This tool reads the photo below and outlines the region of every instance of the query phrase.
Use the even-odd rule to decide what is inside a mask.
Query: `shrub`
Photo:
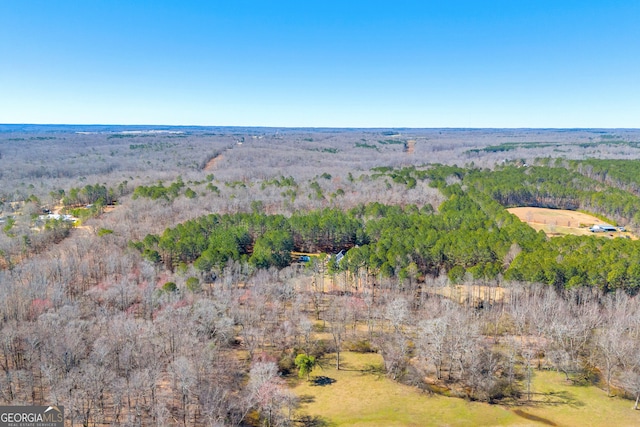
[[[299,368],[298,375],[300,378],[307,377],[307,380],[309,380],[310,374],[313,369],[316,365],[316,357],[304,354],[298,354],[295,359],[295,365]]]
[[[309,353],[318,359],[325,355],[325,354],[334,352],[335,350],[333,343],[322,339],[317,341]]]
[[[200,291],[200,282],[198,278],[191,276],[186,281],[186,286],[187,290],[194,293]]]
[[[345,348],[349,351],[360,353],[371,353],[375,352],[369,340],[361,339],[362,340],[350,341],[345,343]]]
[[[177,292],[178,289],[176,284],[173,282],[167,282],[162,286],[161,290],[164,292],[169,293]]]
[[[114,233],[113,232],[113,230],[102,228],[100,228],[97,233],[98,236],[103,236]]]

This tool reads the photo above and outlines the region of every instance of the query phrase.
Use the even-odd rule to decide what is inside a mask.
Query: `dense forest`
[[[446,130],[340,129],[35,127],[0,126],[0,404],[57,404],[65,407],[68,425],[179,425],[186,426],[329,425],[333,421],[305,416],[294,384],[310,380],[319,365],[330,363],[340,369],[344,352],[373,352],[382,358],[381,372],[389,378],[419,390],[494,404],[525,405],[531,400],[531,381],[536,370],[555,371],[571,384],[599,386],[609,394],[638,401],[640,394],[640,300],[640,247],[639,148],[640,132],[625,130]],[[587,233],[553,238],[517,218],[506,209],[525,206],[588,212],[608,224],[627,227],[628,234]]]
[[[414,189],[417,180],[428,180],[448,197],[435,212],[432,205],[399,207],[376,203],[358,206],[346,212],[334,209],[297,213],[289,217],[254,212],[222,215],[210,215],[169,228],[160,235],[150,235],[134,244],[149,261],[160,261],[172,271],[181,263],[192,264],[197,270],[207,274],[213,269],[220,273],[228,261],[247,262],[256,268],[283,267],[291,264],[291,251],[334,253],[346,251],[345,259],[329,264],[333,271],[348,271],[358,278],[362,268],[368,276],[392,278],[400,283],[411,274],[415,277],[446,275],[454,283],[460,283],[468,273],[476,280],[495,280],[500,276],[510,280],[549,284],[559,288],[582,286],[596,286],[606,291],[620,288],[634,294],[640,282],[640,245],[633,239],[595,239],[590,236],[571,236],[561,239],[547,239],[504,209],[508,206],[532,206],[571,209],[584,209],[612,216],[636,227],[636,217],[640,215],[640,198],[625,191],[609,187],[561,167],[538,166],[529,168],[503,167],[493,171],[432,166],[423,171],[412,168],[399,170],[387,169],[377,179],[387,176],[395,182]],[[459,184],[445,185],[445,181],[453,177],[461,180]]]

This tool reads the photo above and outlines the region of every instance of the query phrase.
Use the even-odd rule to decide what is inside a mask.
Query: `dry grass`
[[[508,289],[503,287],[480,285],[453,285],[449,286],[434,288],[434,293],[448,298],[461,304],[464,304],[470,301],[475,304],[482,301],[490,303],[495,302],[500,302],[504,301],[505,293],[508,297]]]
[[[634,402],[616,397],[608,397],[606,392],[594,386],[577,386],[569,385],[565,380],[563,375],[547,371],[535,372],[533,403],[520,409],[529,415],[549,421],[535,425],[582,426],[635,426],[640,425],[640,411],[632,410]]]
[[[216,168],[217,163],[218,163],[224,158],[222,154],[219,155],[213,158],[208,161],[204,168],[204,171],[210,171]]]
[[[509,212],[515,215],[522,221],[528,224],[537,231],[542,231],[549,236],[576,235],[594,235],[588,230],[591,225],[604,223],[603,221],[591,215],[579,212],[568,210],[528,207],[508,208]],[[609,236],[613,234],[614,237],[626,236],[633,237],[629,232],[625,233],[618,232],[614,233],[598,233],[599,236]]]
[[[330,378],[323,386],[302,381],[293,390],[303,400],[297,415],[317,422],[312,425],[339,426],[529,426],[546,425],[569,426],[627,426],[640,425],[640,411],[632,411],[633,402],[617,398],[608,398],[605,392],[595,387],[580,387],[567,384],[561,375],[551,372],[535,372],[533,402],[517,407],[511,407],[466,401],[462,399],[427,394],[415,388],[399,384],[388,379],[371,367],[379,367],[383,361],[378,354],[358,354],[346,352],[342,354],[345,369],[337,372],[330,361],[313,371],[313,376]]]

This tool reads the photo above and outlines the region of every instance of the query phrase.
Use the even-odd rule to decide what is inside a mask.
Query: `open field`
[[[591,215],[580,212],[568,210],[531,207],[518,207],[507,209],[509,212],[515,215],[522,221],[528,224],[537,231],[542,230],[549,236],[574,235],[590,235],[594,233],[589,231],[589,227],[595,224],[601,224],[603,221]],[[624,236],[632,236],[627,232],[617,232],[615,233],[602,233],[599,235],[606,236],[613,234],[617,237]]]
[[[559,426],[631,426],[640,424],[640,412],[632,410],[633,402],[617,398],[609,398],[604,391],[592,386],[586,387],[569,385],[556,372],[534,371],[534,378],[532,403],[512,407],[467,401],[462,399],[428,394],[417,389],[391,381],[371,368],[382,364],[382,358],[377,354],[344,353],[340,356],[344,358],[344,370],[336,371],[334,366],[329,363],[313,371],[313,376],[329,378],[324,386],[303,381],[293,390],[303,401],[297,417],[307,416],[316,421],[315,425],[338,426],[534,426],[542,425]]]
[[[476,304],[481,301],[485,301],[489,303],[496,302],[502,302],[505,298],[505,293],[508,298],[508,289],[503,287],[496,286],[476,285],[453,285],[435,288],[435,294],[446,297],[461,304],[463,304],[470,301]]]

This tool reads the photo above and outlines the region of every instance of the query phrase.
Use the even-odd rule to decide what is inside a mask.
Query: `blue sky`
[[[640,1],[538,0],[480,1],[329,1],[161,1],[82,0],[68,1],[0,0],[0,123],[141,124],[348,127],[640,127]]]

